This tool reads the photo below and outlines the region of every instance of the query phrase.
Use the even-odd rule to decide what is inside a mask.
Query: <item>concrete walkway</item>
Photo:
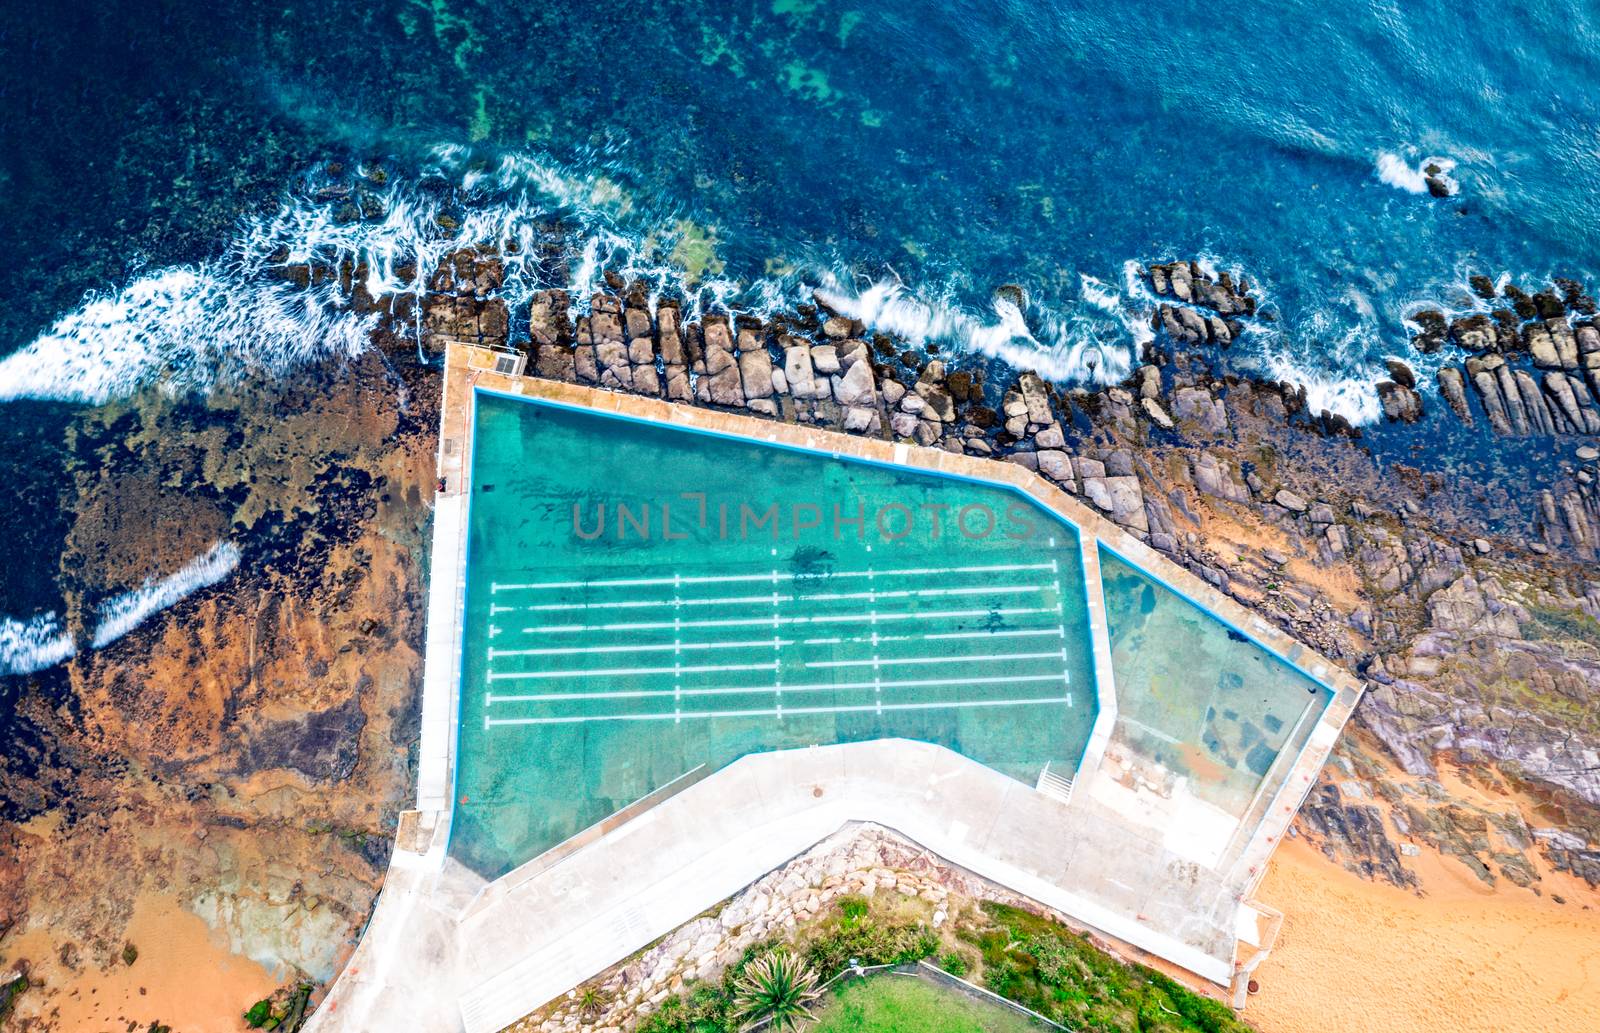
[[[399,851],[372,924],[350,966],[307,1030],[446,1029],[491,1033],[610,966],[854,821],[872,822],[896,831],[946,860],[1067,914],[1107,935],[1174,961],[1223,985],[1232,977],[1236,915],[1248,884],[1207,871],[1161,845],[1160,835],[1138,836],[1115,811],[1080,797],[1067,805],[941,747],[902,739],[749,755],[558,862],[524,878],[519,870],[497,881],[461,910],[439,891],[438,860]]]

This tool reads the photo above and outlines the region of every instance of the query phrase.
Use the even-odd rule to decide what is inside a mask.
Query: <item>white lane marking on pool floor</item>
[[[632,699],[732,695],[749,695],[776,692],[778,687],[774,685],[754,686],[644,690],[613,690],[590,692],[514,694],[486,694],[486,705],[497,703],[543,703],[586,700]],[[1009,676],[940,679],[910,679],[808,684],[785,684],[782,691],[797,692],[871,689],[876,688],[909,688],[963,686],[993,684],[1058,683],[1065,681],[1060,674]]]
[[[667,598],[655,600],[610,600],[574,603],[531,604],[524,606],[503,606],[494,603],[490,608],[494,612],[550,612],[579,611],[589,609],[616,609],[700,606],[743,605],[770,602],[771,595],[691,598]],[[783,601],[792,601],[795,596],[782,596]]]
[[[615,668],[589,671],[489,672],[487,676],[488,680],[529,680],[559,678],[577,678],[623,676],[637,676],[659,674],[693,674],[777,669],[777,663],[753,663],[747,664],[705,665],[683,666],[676,664],[670,667]]]
[[[877,613],[876,620],[922,620],[976,616],[1022,616],[1057,612],[1055,608],[1008,607],[979,609]],[[660,630],[680,626],[673,622],[617,622],[600,624],[533,625],[522,628],[524,634]],[[868,620],[873,618],[870,613],[862,613],[783,617],[778,622],[785,624],[819,624]],[[701,620],[681,622],[682,628],[737,627],[767,626],[773,621],[769,616],[751,619]]]
[[[551,656],[640,652],[710,650],[785,646],[795,644],[797,640],[774,638],[725,642],[682,642],[681,638],[669,643],[661,643],[510,649],[489,649],[489,659],[519,656]]]
[[[568,612],[592,609],[641,609],[686,606],[733,605],[776,602],[825,602],[870,599],[932,598],[977,595],[1006,595],[1042,592],[1051,586],[1020,584],[1011,585],[899,590],[878,592],[779,594],[775,592],[770,595],[647,600],[608,600],[588,602],[537,604],[522,606],[505,606],[491,603],[491,613],[518,612]]]
[[[807,638],[800,640],[803,645],[828,645],[870,643],[876,644],[921,641],[1013,637],[1065,637],[1065,631],[1056,625],[1048,628],[961,632],[927,633],[916,635],[887,635],[875,633],[870,636],[836,636]]]
[[[1059,627],[1036,629],[1012,629],[989,631],[929,633],[914,635],[883,635],[875,632],[871,635],[818,637],[799,639],[756,639],[727,642],[683,642],[680,634],[671,642],[597,646],[579,646],[509,649],[488,648],[488,659],[516,656],[551,656],[611,653],[685,651],[764,647],[771,645],[787,646],[796,644],[813,645],[871,644],[874,648],[881,644],[927,641],[947,641],[992,638],[1035,637],[1066,638],[1066,629]],[[681,623],[670,625],[675,634],[681,630]],[[1064,661],[1068,658],[1064,647],[1059,654]],[[1037,655],[1055,657],[1057,652]]]
[[[524,583],[507,583],[491,582],[491,592],[514,591],[576,589],[595,587],[626,587],[689,584],[748,583],[780,580],[799,581],[878,576],[944,576],[960,573],[994,573],[1039,570],[1057,570],[1056,561],[1046,564],[1003,564],[957,567],[906,568],[871,571],[831,571],[824,574],[781,572],[741,575],[714,575],[687,577],[676,575],[672,577],[582,580]]]
[[[966,662],[980,662],[1033,659],[1056,659],[1061,654],[1053,651],[1040,653],[1024,653],[890,658],[881,658],[875,654],[872,658],[864,659],[805,662],[806,668],[837,668],[870,666],[875,668],[879,666]]]
[[[876,711],[905,711],[988,708],[1056,705],[1069,702],[1067,697],[1047,697],[1038,699],[962,701],[815,707],[777,707],[769,709],[693,712],[681,715],[669,713],[645,713],[586,716],[523,718],[486,718],[486,727],[501,725],[532,725],[577,724],[604,721],[635,721],[680,720],[684,717],[709,719],[751,717],[775,717],[781,719],[786,715],[819,715]]]

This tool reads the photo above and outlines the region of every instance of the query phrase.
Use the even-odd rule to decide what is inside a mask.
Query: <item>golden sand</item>
[[[1274,952],[1257,972],[1261,991],[1251,999],[1244,1017],[1265,1033],[1381,1032],[1386,1033],[1541,1033],[1600,1029],[1600,896],[1567,875],[1545,872],[1541,897],[1503,881],[1492,890],[1457,862],[1427,849],[1407,862],[1420,876],[1425,895],[1362,879],[1330,861],[1302,840],[1289,840],[1277,852],[1257,897],[1287,914]]]
[[[58,962],[59,945],[47,930],[30,930],[7,942],[3,957],[30,959],[33,977],[57,992],[51,994],[29,991],[18,1002],[18,1016],[39,1016],[47,1028],[61,1031],[144,1030],[155,1020],[184,1033],[228,1033],[248,1029],[241,1016],[252,1003],[269,995],[278,984],[261,965],[231,953],[203,920],[164,895],[146,892],[137,899],[126,937],[139,951],[132,966],[117,962],[104,972],[86,964],[73,973]]]

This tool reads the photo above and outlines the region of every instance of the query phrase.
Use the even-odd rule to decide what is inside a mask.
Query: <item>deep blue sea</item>
[[[13,6],[0,22],[0,248],[9,264],[0,345],[0,459],[10,491],[0,539],[0,673],[52,642],[63,464],[53,444],[73,412],[153,387],[196,392],[229,378],[286,376],[301,362],[362,349],[368,326],[331,284],[304,291],[283,283],[274,266],[351,255],[370,260],[374,294],[415,291],[407,272],[464,242],[534,241],[551,214],[575,227],[563,277],[591,284],[605,268],[647,276],[704,304],[759,311],[805,299],[815,287],[880,327],[1032,367],[1063,382],[1120,378],[1148,330],[1137,264],[1191,256],[1247,277],[1274,316],[1234,347],[1235,365],[1306,384],[1314,403],[1366,423],[1378,414],[1370,383],[1386,355],[1413,359],[1403,318],[1421,305],[1467,308],[1466,276],[1593,279],[1600,233],[1600,9],[1579,0],[1213,3],[824,2],[483,3],[474,0],[214,2]],[[1455,196],[1430,197],[1418,169],[1429,159],[1449,168]],[[998,285],[1026,287],[1026,312],[994,300]],[[546,274],[528,267],[508,291],[534,290]]]

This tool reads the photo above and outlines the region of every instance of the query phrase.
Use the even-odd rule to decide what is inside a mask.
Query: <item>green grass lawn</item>
[[[830,994],[815,1010],[819,1020],[806,1033],[1038,1033],[1049,1028],[997,1005],[983,1003],[959,993],[938,987],[918,977],[891,973],[847,982],[837,992]]]

